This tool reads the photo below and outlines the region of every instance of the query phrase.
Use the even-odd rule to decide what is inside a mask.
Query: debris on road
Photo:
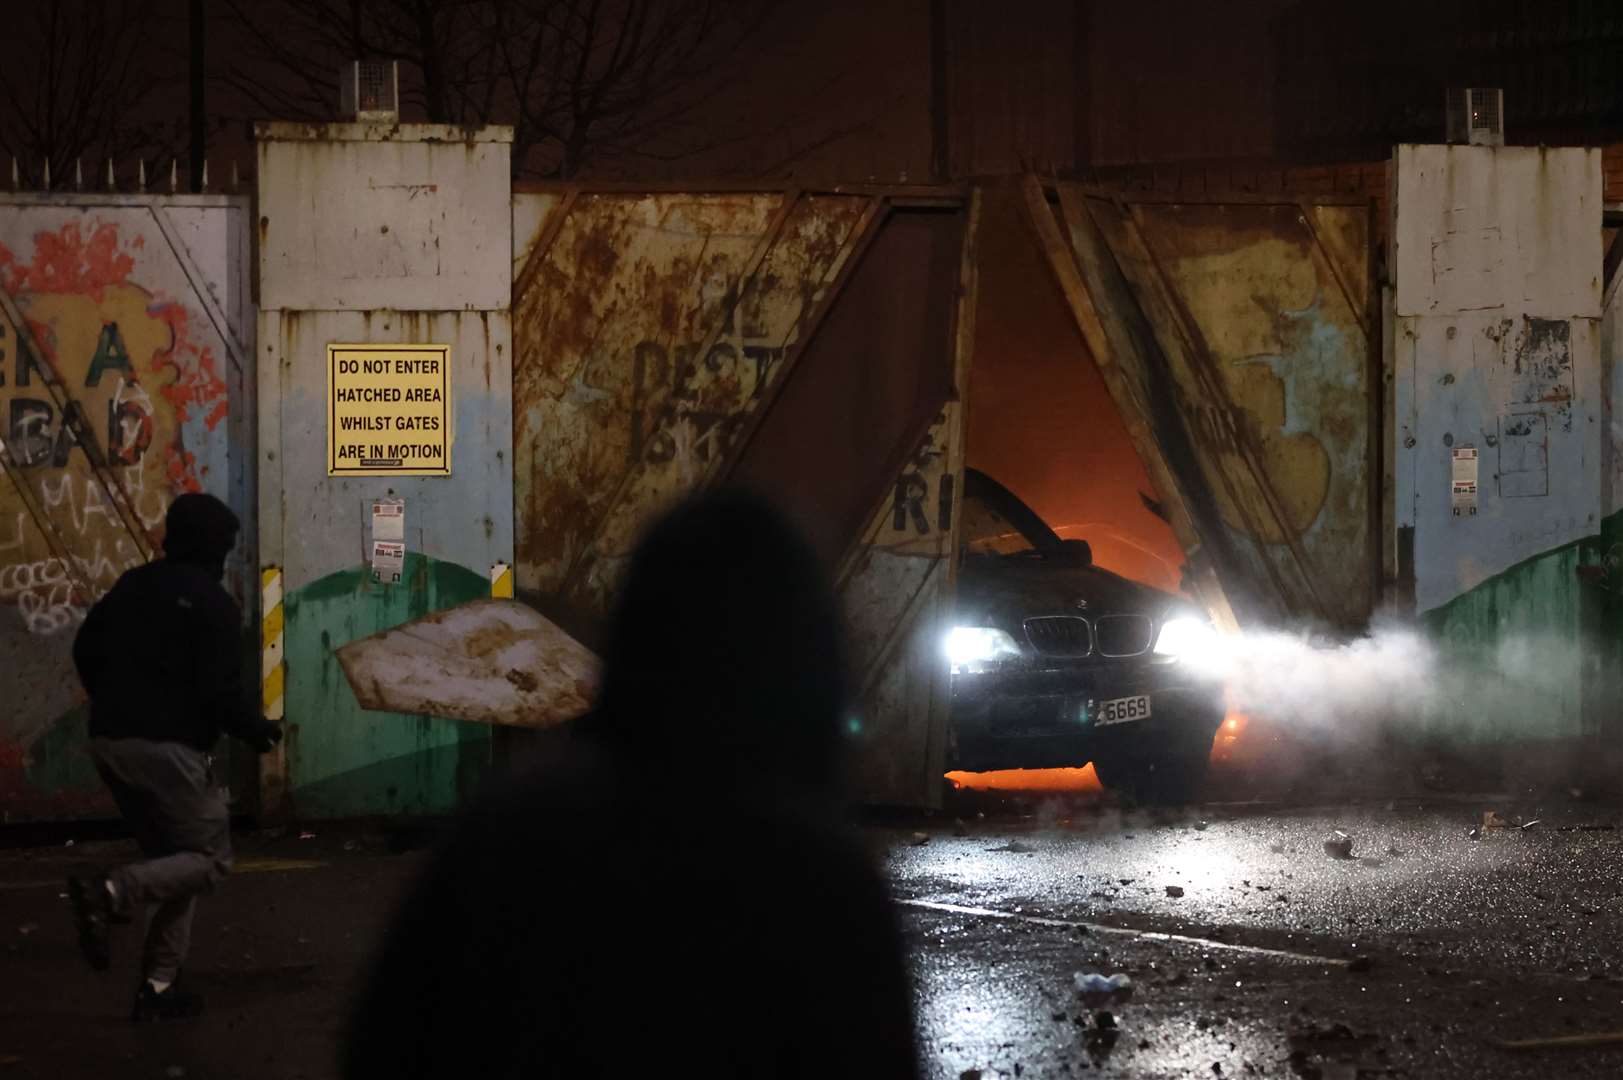
[[[1326,854],[1334,858],[1346,860],[1352,858],[1353,838],[1347,833],[1339,829],[1332,832],[1323,842],[1323,848]]]
[[[1109,976],[1096,972],[1076,972],[1072,978],[1078,993],[1087,1004],[1095,1006],[1126,999],[1132,996],[1134,985],[1132,979],[1124,973],[1117,973]]]
[[[1523,832],[1540,824],[1542,819],[1533,819],[1521,825],[1520,828]]]
[[[1168,885],[1165,890],[1168,897],[1173,898],[1182,898],[1185,894],[1184,887]]]
[[[1016,840],[1008,843],[1002,846],[993,848],[988,850],[992,852],[1027,853],[1031,853],[1036,850],[1034,847],[1021,841]]]
[[[1512,821],[1491,810],[1483,812],[1481,827],[1485,829],[1507,829],[1517,827]]]
[[[18,933],[25,937],[30,936],[39,929],[38,923],[31,922],[18,926]]]
[[[316,833],[309,831],[301,831],[298,836],[298,840],[310,840],[316,838]]]
[[[1206,831],[1210,824],[1206,821],[1202,820],[1194,823],[1193,828],[1197,831]]]
[[[913,832],[909,840],[909,845],[917,847],[925,845],[929,843],[930,838],[928,834],[923,832]]]

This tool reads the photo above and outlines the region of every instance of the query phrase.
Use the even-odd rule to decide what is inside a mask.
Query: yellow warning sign
[[[328,473],[335,476],[449,476],[451,471],[451,387],[449,346],[420,344],[390,345],[366,344],[328,344]]]

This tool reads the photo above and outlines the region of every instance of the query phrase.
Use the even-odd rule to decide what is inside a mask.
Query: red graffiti
[[[92,224],[87,235],[78,222],[70,222],[58,230],[35,233],[33,260],[25,264],[0,243],[0,282],[8,291],[86,295],[99,303],[108,287],[128,284],[136,261],[130,252],[144,250],[144,237],[138,234],[122,244],[117,227],[110,223]],[[193,337],[190,313],[182,304],[145,289],[154,298],[146,313],[169,327],[169,345],[154,352],[142,370],[154,373],[173,371],[173,381],[157,389],[174,410],[178,425],[198,415],[211,431],[229,414],[228,392],[211,347]],[[178,441],[165,449],[165,471],[176,492],[201,490],[196,460]],[[29,325],[47,361],[55,362],[56,350],[49,325],[31,320]],[[131,371],[131,381],[139,382],[137,372]]]
[[[191,416],[194,408],[207,408],[203,422],[212,431],[228,413],[227,388],[217,372],[217,365],[211,348],[199,344],[190,336],[190,313],[178,303],[167,302],[148,306],[148,313],[168,325],[171,332],[171,348],[154,355],[148,368],[155,372],[171,366],[175,371],[175,380],[160,391],[174,407],[179,420],[183,422]]]
[[[33,261],[24,265],[5,245],[0,245],[0,275],[8,292],[29,291],[47,293],[86,294],[99,301],[106,287],[125,283],[134,266],[134,257],[120,249],[117,228],[111,224],[97,224],[86,241],[77,222],[69,222],[56,232],[40,232],[35,235]]]
[[[176,445],[165,448],[165,465],[167,477],[172,489],[177,493],[200,492],[202,488],[197,472],[195,455]]]

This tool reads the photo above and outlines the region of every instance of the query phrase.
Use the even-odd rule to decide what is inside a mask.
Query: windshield
[[[1034,545],[1010,522],[985,500],[971,496],[966,498],[963,510],[963,543],[968,553],[975,555],[998,555],[1037,554]]]
[[[965,490],[962,525],[963,544],[967,554],[989,556],[1071,558],[1077,557],[1042,520],[1038,515],[1001,484],[975,469],[965,469]]]

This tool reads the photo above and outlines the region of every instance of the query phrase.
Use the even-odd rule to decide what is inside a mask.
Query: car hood
[[[1142,614],[1160,620],[1173,610],[1194,612],[1194,606],[1178,596],[1135,582],[1095,566],[1042,558],[967,555],[958,573],[957,621],[977,620],[986,625],[1018,625],[1024,618],[1037,615],[1082,614],[1091,617],[1114,614]]]

